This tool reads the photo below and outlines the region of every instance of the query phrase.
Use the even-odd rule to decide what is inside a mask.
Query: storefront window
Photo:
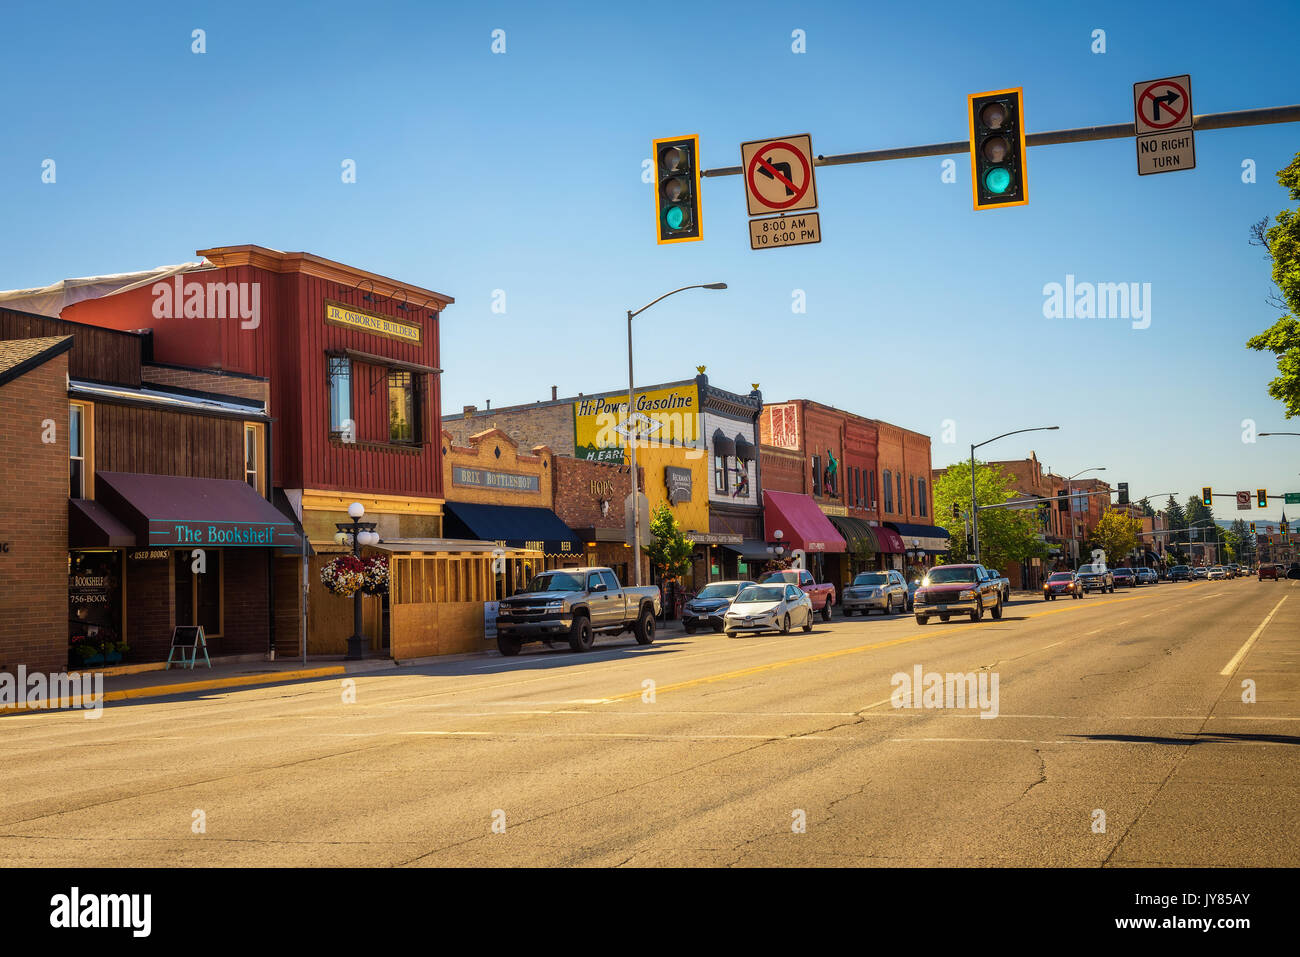
[[[391,370],[388,375],[390,442],[410,445],[419,441],[418,405],[416,399],[416,384],[414,375],[407,371]]]
[[[328,372],[329,426],[331,437],[340,438],[344,441],[355,441],[354,427],[352,416],[351,385],[351,363],[347,357],[328,357]]]
[[[120,553],[114,552],[71,552],[69,568],[69,636],[72,641],[87,635],[107,641],[120,640],[121,600]]]

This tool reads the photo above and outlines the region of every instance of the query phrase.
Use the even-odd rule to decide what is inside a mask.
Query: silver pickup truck
[[[631,630],[639,644],[648,645],[654,640],[655,620],[661,609],[660,591],[654,586],[623,588],[611,569],[602,566],[551,570],[535,575],[524,591],[499,602],[496,626],[498,648],[503,656],[517,655],[524,642],[566,639],[573,651],[590,651],[596,634],[617,634]]]

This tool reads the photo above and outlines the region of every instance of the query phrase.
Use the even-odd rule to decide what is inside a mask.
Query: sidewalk
[[[308,655],[305,666],[302,657],[269,661],[253,656],[214,660],[210,669],[200,663],[193,669],[173,667],[169,670],[160,670],[162,665],[152,664],[103,670],[103,703],[131,699],[147,699],[237,687],[249,687],[397,669],[412,666],[451,662],[499,655],[493,641],[485,641],[483,651],[454,655],[435,656],[398,661],[377,655],[358,661],[348,661],[341,655]],[[0,716],[70,707],[70,698],[64,697],[30,707],[0,704]],[[680,621],[659,622],[658,637],[675,637],[684,634]]]

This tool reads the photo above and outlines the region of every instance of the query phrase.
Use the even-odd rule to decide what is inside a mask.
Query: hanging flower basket
[[[387,557],[377,555],[364,560],[364,583],[361,590],[368,595],[382,595],[388,593],[389,583],[389,565]]]
[[[343,555],[334,558],[323,567],[321,573],[321,582],[330,593],[344,597],[351,597],[365,585],[365,566],[359,558],[351,555]]]

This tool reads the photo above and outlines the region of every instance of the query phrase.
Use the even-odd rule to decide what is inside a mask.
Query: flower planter
[[[82,658],[82,665],[89,665],[102,664],[105,662],[105,658],[103,654],[96,654]]]
[[[114,651],[105,653],[104,658],[105,662],[109,664],[115,664],[121,662],[123,655],[119,652]]]

